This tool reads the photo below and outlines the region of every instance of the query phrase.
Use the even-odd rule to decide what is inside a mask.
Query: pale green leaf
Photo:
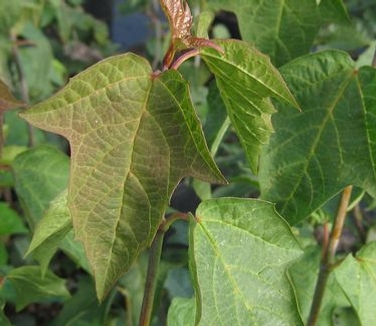
[[[64,191],[51,202],[50,206],[44,215],[41,221],[36,226],[32,240],[27,251],[26,255],[32,254],[35,259],[40,263],[43,274],[47,269],[50,261],[58,248],[60,248],[83,268],[89,271],[90,270],[84,254],[82,243],[73,240],[72,229],[72,224],[70,214],[67,205],[67,191]]]
[[[172,326],[194,326],[195,324],[196,307],[196,303],[194,298],[189,298],[175,297],[172,301],[169,308],[167,320],[167,325]]]
[[[292,285],[296,294],[297,302],[304,322],[308,321],[310,311],[316,284],[319,270],[321,255],[321,249],[318,247],[308,247],[303,255],[289,267],[288,274]],[[325,291],[318,318],[317,325],[324,326],[332,326],[336,316],[336,311],[352,309],[346,297],[341,290],[341,289],[333,274],[330,274],[327,283],[325,287]],[[351,310],[347,312],[351,315]],[[356,322],[354,326],[358,325]],[[351,282],[350,278],[348,281]]]
[[[68,202],[77,239],[83,241],[96,281],[98,297],[102,299],[120,276],[128,269],[140,252],[150,245],[163,216],[173,189],[183,177],[189,175],[208,181],[223,182],[222,177],[208,151],[199,121],[192,105],[187,84],[177,71],[168,71],[157,76],[153,75],[149,62],[131,53],[106,59],[73,78],[67,86],[53,97],[26,111],[22,116],[36,126],[65,136],[71,144],[71,171]]]
[[[40,268],[36,266],[23,266],[12,270],[7,276],[7,279],[11,281],[16,291],[17,295],[16,309],[18,311],[33,302],[38,302],[53,298],[58,299],[66,299],[71,296],[65,286],[65,280],[58,277],[49,270],[42,278],[42,273]]]
[[[16,156],[25,151],[29,148],[25,146],[10,145],[8,146],[3,147],[2,152],[2,156],[0,159],[0,164],[3,164],[11,166],[13,161],[16,157]]]
[[[56,148],[51,146],[44,145],[35,147],[18,155],[12,165],[15,181],[15,187],[17,194],[23,205],[30,227],[33,229],[39,220],[40,221],[45,211],[49,206],[50,202],[66,188],[68,183],[69,169],[69,159],[66,155]]]
[[[302,112],[298,112],[290,107],[278,104],[278,113],[273,116],[273,125],[276,131],[271,137],[270,142],[261,156],[259,179],[263,198],[277,203],[278,211],[291,223],[295,223],[305,218],[349,184],[358,186],[375,196],[376,192],[376,135],[375,131],[376,97],[376,69],[369,67],[363,67],[356,71],[350,58],[347,54],[337,51],[324,51],[297,59],[282,68],[282,74],[302,108]]]
[[[21,0],[15,0],[11,1],[5,0],[0,0],[0,35],[3,35],[9,37],[9,33],[10,29],[14,26],[20,17],[22,13],[22,7],[23,1]]]
[[[208,38],[208,31],[214,19],[214,14],[213,12],[208,10],[209,11],[202,11],[198,17],[197,22],[195,25],[196,29],[196,31],[195,35],[198,37]]]
[[[258,158],[261,150],[261,146],[267,143],[272,130],[270,120],[271,114],[275,111],[268,97],[274,97],[294,105],[298,106],[278,71],[271,63],[268,57],[261,53],[253,46],[245,42],[232,40],[225,41],[217,41],[217,43],[224,51],[223,55],[213,49],[205,48],[200,51],[202,57],[214,75],[224,103],[231,121],[234,126],[247,155],[250,164],[253,171],[257,171],[258,163]]]
[[[258,200],[223,198],[216,200],[211,200],[201,203],[196,212],[197,223],[193,227],[191,234],[190,252],[191,266],[196,285],[196,296],[198,300],[198,310],[199,325],[207,326],[212,325],[303,325],[296,304],[294,294],[285,273],[289,263],[301,254],[301,250],[288,225],[275,211],[271,203]]]
[[[30,46],[19,47],[20,64],[22,65],[24,77],[28,85],[29,96],[34,100],[38,100],[47,96],[55,90],[54,85],[51,84],[50,79],[53,61],[53,55],[51,43],[47,37],[43,32],[29,21],[27,21],[20,35],[34,45]]]
[[[362,248],[354,257],[350,254],[334,272],[336,280],[356,312],[362,325],[376,325],[376,318],[374,300],[376,296],[376,242],[371,242]]]

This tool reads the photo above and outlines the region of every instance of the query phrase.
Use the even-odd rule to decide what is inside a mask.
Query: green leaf
[[[91,273],[91,269],[87,258],[86,255],[83,244],[75,239],[74,232],[72,224],[70,225],[70,229],[69,231],[59,246],[61,250],[75,262],[79,267],[84,269],[85,270],[89,273]]]
[[[0,266],[3,266],[7,264],[8,260],[8,253],[5,244],[6,243],[0,242]],[[1,277],[0,279],[1,281]]]
[[[330,23],[336,22],[337,23],[349,24],[351,21],[347,13],[346,7],[345,6],[342,0],[321,0],[319,4],[320,15],[321,19]]]
[[[15,179],[15,189],[26,211],[26,215],[30,226],[33,230],[37,223],[42,217],[45,211],[49,206],[50,202],[65,189],[67,188],[69,172],[69,158],[63,153],[54,147],[44,145],[35,147],[18,155],[14,161],[12,166]]]
[[[53,326],[71,326],[82,325],[99,326],[104,324],[103,320],[103,316],[105,316],[108,302],[106,302],[100,305],[96,297],[95,290],[95,286],[91,278],[86,275],[80,276],[77,282],[77,291],[65,302],[63,307],[56,318],[53,322]]]
[[[58,277],[50,271],[48,271],[43,278],[42,276],[41,269],[36,266],[22,266],[11,271],[6,277],[12,282],[17,294],[16,310],[19,311],[32,302],[39,302],[48,299],[54,298],[65,299],[71,297],[65,286],[65,280]]]
[[[202,202],[196,212],[197,223],[192,229],[190,247],[190,262],[196,285],[197,308],[200,325],[283,325],[302,325],[292,289],[285,274],[286,269],[290,262],[301,254],[301,250],[288,225],[275,211],[271,203],[258,200],[224,198]]]
[[[374,312],[374,299],[376,296],[376,242],[371,242],[362,248],[355,257],[350,254],[334,272],[337,282],[348,299],[356,312],[362,325],[376,325],[376,316]]]
[[[208,0],[206,5],[215,10],[223,10],[234,12],[237,18],[241,35],[243,40],[251,42],[264,53],[269,55],[276,66],[280,66],[291,60],[304,54],[308,53],[321,24],[317,6],[314,0],[307,1],[295,0],[286,0],[282,1],[268,0],[234,0],[230,1],[224,0]]]
[[[7,235],[23,233],[27,233],[28,231],[23,222],[21,217],[17,214],[17,212],[10,208],[7,203],[3,202],[0,202],[0,235]]]
[[[53,92],[54,88],[49,79],[51,73],[53,60],[53,54],[51,44],[49,40],[40,29],[33,25],[31,22],[27,22],[22,31],[21,36],[23,37],[33,44],[32,46],[20,47],[19,51],[20,59],[24,72],[24,75],[29,88],[29,94],[31,99],[35,101],[44,98]]]
[[[294,289],[301,314],[305,322],[307,321],[310,312],[313,296],[315,289],[320,264],[321,252],[320,247],[313,247],[305,248],[305,253],[289,267],[288,272],[289,278]],[[344,308],[351,308],[349,303],[338,284],[333,274],[330,274],[325,289],[318,320],[316,325],[325,326],[332,326],[336,310]],[[351,278],[347,281],[351,282]],[[355,322],[354,326],[358,324]]]
[[[229,126],[228,117],[226,110],[226,107],[222,99],[218,88],[214,82],[209,85],[209,91],[207,97],[208,108],[208,112],[206,116],[206,122],[204,126],[204,130],[206,139],[209,147],[211,151],[212,155],[216,153],[218,149],[219,145],[223,138],[225,133]]]
[[[369,67],[363,67],[357,72],[353,67],[353,62],[347,54],[337,51],[324,51],[300,58],[283,67],[281,71],[290,88],[297,99],[302,109],[299,113],[287,106],[278,105],[278,113],[273,116],[273,125],[276,131],[272,136],[261,158],[259,178],[262,198],[277,203],[278,211],[291,223],[295,223],[303,219],[348,185],[356,185],[367,191],[372,195],[376,196],[376,168],[374,163],[376,158],[376,135],[374,131],[376,107],[376,69]]]
[[[10,326],[12,325],[4,312],[3,307],[4,309],[3,305],[4,306],[3,302],[0,301],[1,302],[0,317],[0,324],[4,326]]]
[[[155,77],[148,62],[132,53],[106,59],[73,78],[67,87],[51,98],[26,111],[21,116],[36,126],[65,136],[71,144],[71,171],[68,202],[77,238],[83,242],[95,277],[98,297],[102,299],[115,282],[131,265],[140,252],[150,245],[160,223],[173,190],[183,177],[189,175],[208,181],[223,182],[222,177],[208,151],[199,121],[192,106],[187,84],[178,72],[170,70]]]
[[[0,0],[0,8],[3,8],[0,12],[0,34],[4,35],[8,37],[9,37],[9,31],[15,24],[20,17],[22,12],[22,4],[23,4],[22,0],[15,0],[11,1],[5,0]]]
[[[169,308],[167,320],[167,325],[180,326],[191,326],[195,325],[196,303],[194,298],[187,298],[175,297],[172,301]]]
[[[223,100],[227,109],[228,114],[235,129],[246,152],[250,164],[253,171],[257,171],[258,159],[261,150],[261,146],[267,143],[272,130],[270,120],[271,114],[275,111],[268,97],[274,97],[294,105],[298,106],[278,71],[271,63],[268,57],[259,52],[256,48],[249,44],[241,41],[228,40],[226,41],[217,41],[217,44],[223,48],[225,54],[223,55],[212,49],[205,48],[200,51],[202,57],[214,75]]]
[[[139,321],[140,315],[143,299],[143,295],[145,287],[146,277],[148,262],[148,257],[146,252],[139,255],[137,259],[126,274],[118,281],[121,286],[120,291],[126,298],[127,305],[131,308],[127,310],[127,316],[128,324],[133,325],[131,324],[137,325]]]
[[[45,273],[48,267],[50,261],[59,247],[61,249],[82,267],[88,271],[90,271],[84,252],[82,243],[73,240],[72,229],[72,224],[70,214],[67,205],[67,191],[64,191],[51,202],[50,206],[44,215],[41,221],[36,226],[32,240],[27,251],[26,255],[32,254],[35,259],[40,263],[43,273]]]
[[[0,159],[0,164],[9,165],[9,166],[13,164],[12,163],[16,156],[25,151],[29,148],[25,146],[18,146],[14,145],[12,146],[6,146],[4,147],[2,152],[2,156]]]
[[[215,17],[214,13],[211,11],[204,11],[200,13],[198,17],[196,25],[195,23],[196,31],[196,36],[199,37],[208,38],[208,31]]]

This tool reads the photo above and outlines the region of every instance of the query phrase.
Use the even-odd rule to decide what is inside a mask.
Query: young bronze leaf
[[[63,135],[71,142],[71,170],[69,187],[68,204],[77,238],[83,242],[95,278],[98,297],[101,301],[117,280],[132,264],[140,252],[150,245],[163,217],[171,195],[178,182],[185,176],[190,175],[209,181],[219,182],[223,179],[208,151],[200,124],[190,99],[188,85],[177,71],[169,70],[155,77],[149,64],[146,60],[133,54],[125,54],[106,59],[73,78],[67,86],[53,97],[26,111],[22,116],[35,126]]]
[[[171,39],[170,46],[163,60],[164,68],[166,69],[170,67],[173,61],[175,55],[178,51],[190,48],[194,48],[211,47],[222,53],[223,51],[218,45],[206,38],[199,38],[191,35],[191,31],[193,19],[189,6],[184,0],[161,0],[160,2],[163,10],[168,19],[171,33]]]
[[[175,39],[182,39],[190,35],[191,35],[192,20],[193,20],[190,9],[187,3],[182,0],[161,0],[160,2],[163,10],[168,19],[173,42]]]

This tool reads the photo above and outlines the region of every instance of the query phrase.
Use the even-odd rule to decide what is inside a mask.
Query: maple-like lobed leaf
[[[278,104],[278,113],[273,116],[273,124],[275,131],[261,156],[259,179],[262,198],[275,202],[280,213],[291,223],[297,223],[313,212],[348,185],[356,185],[367,191],[372,195],[376,196],[376,170],[375,166],[376,152],[375,114],[376,110],[376,70],[371,67],[363,67],[356,71],[350,57],[341,51],[324,51],[299,58],[282,68],[281,72],[302,108],[302,112],[297,112],[284,105]]]
[[[211,157],[207,148],[200,123],[192,105],[187,82],[175,71],[168,71],[155,77],[149,64],[145,59],[129,53],[104,60],[73,78],[65,88],[54,96],[24,112],[21,116],[37,127],[64,135],[71,144],[71,168],[68,203],[73,221],[76,237],[84,242],[85,250],[95,277],[98,297],[102,299],[120,276],[128,269],[140,252],[150,245],[160,223],[174,188],[184,176],[191,175],[211,182],[222,182],[223,178]]]

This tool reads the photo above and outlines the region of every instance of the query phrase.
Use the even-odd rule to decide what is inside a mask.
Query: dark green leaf
[[[168,71],[158,76],[154,76],[147,61],[133,54],[126,54],[106,59],[72,79],[69,85],[50,99],[26,111],[22,116],[36,126],[65,136],[70,142],[72,150],[71,175],[68,202],[77,238],[83,242],[96,280],[98,297],[102,299],[115,282],[131,265],[140,252],[150,244],[160,223],[172,192],[183,176],[190,175],[209,181],[222,182],[222,177],[208,151],[199,122],[191,103],[187,84],[177,71]]]
[[[96,297],[95,286],[91,278],[87,276],[78,278],[77,291],[65,303],[63,308],[53,323],[53,326],[74,326],[78,325],[97,326],[103,325],[103,317],[105,314],[107,307],[107,302],[106,302],[99,306],[99,303]]]
[[[288,225],[275,211],[272,204],[258,200],[238,199],[227,199],[209,200],[202,203],[196,212],[197,224],[192,228],[190,245],[191,265],[196,284],[196,296],[198,300],[198,317],[200,317],[200,325],[252,325],[256,324],[265,325],[302,325],[292,289],[285,274],[286,269],[290,262],[301,254],[301,250]]]
[[[24,224],[24,223],[19,215],[4,202],[0,202],[0,235],[8,235],[20,233],[27,233],[28,231]]]
[[[280,66],[294,58],[302,55],[308,53],[321,24],[317,6],[314,0],[307,1],[295,0],[286,0],[277,2],[274,0],[234,0],[230,1],[224,0],[208,0],[207,3],[209,7],[215,10],[223,10],[234,12],[237,18],[241,35],[243,40],[248,41],[254,44],[264,53],[268,54],[276,66]]]
[[[376,158],[376,135],[374,126],[376,110],[376,69],[369,67],[363,67],[356,71],[350,58],[347,54],[337,51],[325,51],[300,58],[283,67],[282,72],[285,79],[302,108],[302,112],[297,112],[288,106],[278,105],[278,112],[273,118],[273,125],[276,131],[273,135],[261,158],[259,179],[263,198],[278,203],[277,208],[290,223],[295,223],[303,219],[348,185],[352,184],[362,188],[374,196],[376,195],[376,168],[374,163]]]
[[[319,4],[320,16],[321,19],[330,23],[336,22],[337,23],[341,23],[348,24],[350,23],[350,19],[347,13],[346,7],[345,6],[342,0],[321,0]]]

